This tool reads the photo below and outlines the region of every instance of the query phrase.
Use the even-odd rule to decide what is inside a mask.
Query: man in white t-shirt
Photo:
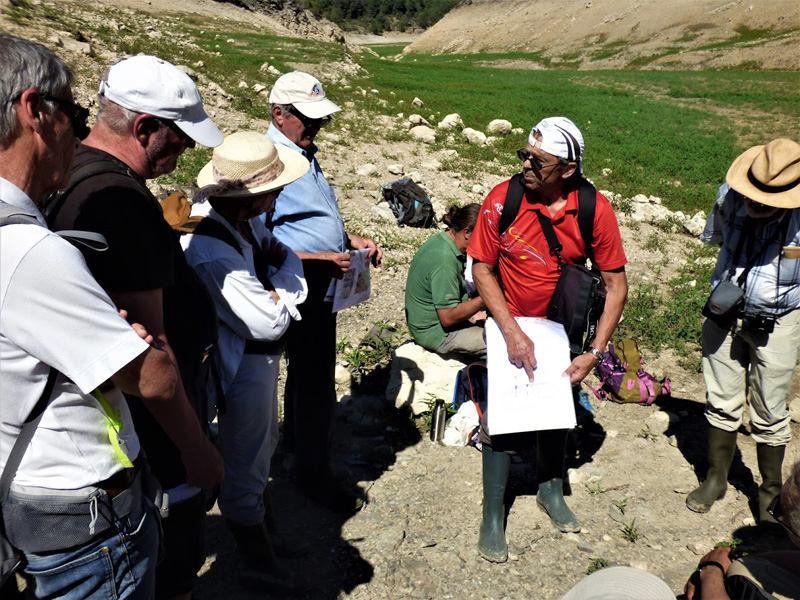
[[[25,575],[37,598],[152,597],[159,536],[153,499],[157,492],[140,457],[140,446],[121,390],[138,395],[156,407],[171,398],[178,374],[166,353],[148,345],[152,339],[139,325],[132,329],[92,277],[80,252],[47,228],[38,206],[44,196],[66,185],[78,137],[85,135],[87,111],[73,102],[70,70],[45,46],[0,33],[0,72],[16,76],[0,78],[0,202],[18,208],[21,222],[0,227],[0,467],[4,469],[23,424],[44,393],[50,375],[57,372],[47,406],[19,465],[1,510],[8,539],[25,554]],[[1,590],[4,599],[16,591],[14,578]]]

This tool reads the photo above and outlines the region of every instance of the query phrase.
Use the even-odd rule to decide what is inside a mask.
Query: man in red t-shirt
[[[467,253],[474,258],[473,277],[481,297],[503,333],[507,345],[509,362],[526,371],[532,382],[536,363],[534,343],[520,329],[514,317],[546,317],[546,309],[559,277],[557,258],[551,254],[536,213],[540,212],[549,219],[563,248],[561,255],[569,263],[581,262],[586,254],[577,219],[578,190],[582,181],[583,137],[573,122],[563,117],[551,117],[543,120],[532,129],[526,147],[518,153],[523,160],[524,199],[514,222],[499,236],[499,223],[510,181],[497,185],[485,199]],[[592,248],[594,260],[607,287],[606,303],[590,350],[574,357],[565,373],[576,387],[602,357],[602,353],[619,321],[627,296],[628,287],[624,267],[627,263],[616,218],[608,200],[597,192]],[[510,463],[509,451],[531,442],[524,434],[489,437],[482,425],[484,502],[478,550],[487,561],[500,562],[507,560],[507,546],[503,527],[504,511],[503,501]],[[567,429],[536,432],[538,482],[537,501],[561,532],[580,532],[580,523],[564,502],[562,487]],[[504,284],[501,289],[496,272]]]

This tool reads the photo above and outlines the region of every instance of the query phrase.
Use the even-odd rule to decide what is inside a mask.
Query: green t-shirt
[[[406,319],[411,333],[417,343],[433,352],[444,342],[445,334],[437,313],[437,309],[454,307],[468,298],[464,275],[466,255],[460,252],[456,245],[445,231],[426,241],[417,252],[410,265],[405,292],[405,305]]]

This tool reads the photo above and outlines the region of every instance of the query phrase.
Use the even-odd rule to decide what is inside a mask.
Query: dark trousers
[[[286,447],[294,452],[297,478],[300,484],[312,484],[328,474],[332,433],[336,404],[335,381],[334,377],[336,356],[336,314],[331,312],[332,303],[323,301],[329,280],[309,280],[309,292],[307,300],[298,307],[303,320],[292,322],[286,335],[287,377],[284,402],[284,440]]]

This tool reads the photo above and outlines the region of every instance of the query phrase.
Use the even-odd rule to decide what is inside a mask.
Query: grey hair
[[[123,135],[129,131],[133,123],[137,117],[143,114],[123,107],[109,99],[104,94],[98,94],[98,110],[97,121],[105,124],[110,130],[119,135]]]
[[[42,96],[49,95],[56,96],[63,95],[71,89],[72,73],[68,66],[50,50],[41,44],[0,32],[0,146],[6,146],[12,139],[18,125],[17,116],[13,104],[25,90],[31,88],[37,90]],[[56,108],[56,103],[43,100],[50,112]]]
[[[270,103],[269,106],[270,113],[271,115],[274,108],[274,107],[278,107],[281,109],[282,113],[289,113],[293,107],[293,105],[291,104],[284,104]]]

